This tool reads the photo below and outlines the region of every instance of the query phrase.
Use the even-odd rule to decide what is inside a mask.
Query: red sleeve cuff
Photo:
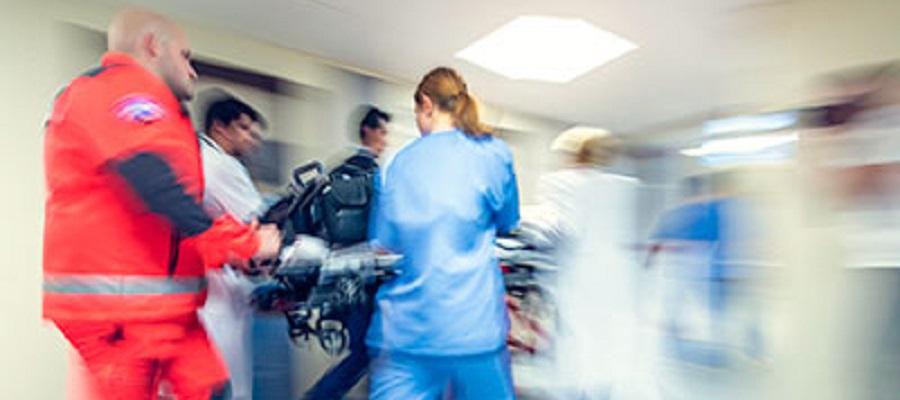
[[[248,260],[257,253],[260,244],[255,231],[250,229],[250,226],[239,222],[233,216],[225,215],[214,220],[210,228],[200,234],[189,239],[193,240],[206,268],[217,268],[229,262]]]

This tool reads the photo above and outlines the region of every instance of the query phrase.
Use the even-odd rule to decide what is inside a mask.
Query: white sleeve
[[[208,151],[204,151],[203,165],[205,182],[204,205],[208,212],[214,216],[218,216],[225,213],[229,213],[246,222],[259,215],[262,211],[264,203],[260,194],[253,184],[246,169],[236,160],[225,158],[231,156],[212,154]]]

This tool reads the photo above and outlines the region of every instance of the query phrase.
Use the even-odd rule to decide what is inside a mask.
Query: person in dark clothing
[[[311,400],[328,400],[339,399],[346,395],[368,371],[369,358],[365,343],[365,338],[373,311],[371,302],[367,302],[351,312],[345,322],[349,335],[349,352],[340,363],[327,371],[323,375],[304,395],[304,399]],[[369,106],[359,124],[359,138],[361,146],[355,153],[343,162],[352,164],[366,170],[378,168],[377,159],[384,152],[387,142],[388,124],[391,120],[391,115],[373,106]]]

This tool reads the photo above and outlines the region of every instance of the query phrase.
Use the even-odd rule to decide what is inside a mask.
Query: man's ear
[[[223,135],[228,132],[227,131],[227,125],[222,122],[218,120],[213,120],[209,130],[208,134],[214,134]]]
[[[147,32],[143,34],[139,43],[145,53],[154,58],[159,56],[162,52],[162,45],[157,34],[155,34],[152,32]]]

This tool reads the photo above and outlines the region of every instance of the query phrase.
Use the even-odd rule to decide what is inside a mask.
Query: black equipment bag
[[[329,174],[330,185],[323,189],[317,212],[320,217],[325,238],[331,243],[342,245],[357,243],[367,239],[369,214],[373,202],[374,192],[374,181],[377,169],[377,165],[372,157],[364,154],[358,154],[349,158],[342,164],[333,169]]]

